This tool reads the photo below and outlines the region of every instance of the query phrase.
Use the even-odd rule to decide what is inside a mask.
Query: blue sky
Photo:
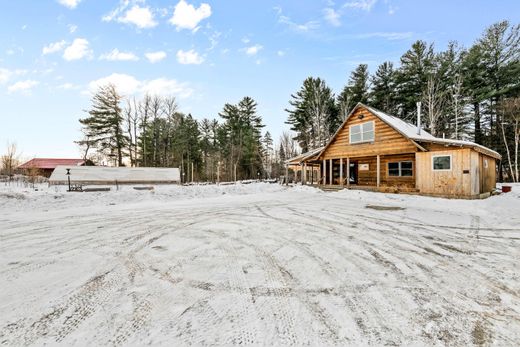
[[[80,154],[73,141],[80,138],[79,120],[89,106],[90,92],[103,82],[113,81],[125,95],[141,95],[146,92],[177,96],[181,111],[192,113],[196,118],[217,118],[225,102],[235,103],[245,95],[253,97],[259,103],[259,112],[276,140],[283,130],[289,128],[284,123],[290,94],[296,92],[305,78],[311,76],[324,78],[335,92],[339,92],[348,79],[351,70],[361,63],[366,63],[373,72],[379,63],[388,60],[396,62],[415,40],[420,39],[435,43],[437,49],[444,49],[449,40],[456,40],[467,48],[479,37],[486,26],[505,18],[518,24],[520,15],[520,1],[495,1],[329,0],[298,1],[244,0],[197,1],[193,0],[0,0],[0,153],[8,141],[15,141],[25,157],[76,157]]]

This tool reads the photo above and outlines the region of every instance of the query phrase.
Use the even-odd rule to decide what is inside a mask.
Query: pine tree
[[[262,141],[264,152],[264,160],[265,170],[269,177],[270,178],[272,171],[272,162],[274,153],[273,152],[273,140],[271,135],[269,131],[267,131],[264,136]]]
[[[84,128],[84,132],[92,145],[106,156],[114,156],[117,160],[117,166],[123,166],[123,151],[127,142],[127,138],[124,134],[123,127],[123,116],[120,104],[122,98],[118,93],[115,86],[112,84],[100,87],[93,97],[91,109],[88,111],[89,117],[79,120]]]
[[[372,78],[372,87],[370,99],[371,99],[370,104],[374,107],[391,114],[395,114],[397,110],[396,109],[396,73],[391,62],[385,62],[380,65]]]
[[[399,110],[399,116],[404,119],[409,121],[413,121],[416,115],[416,103],[422,99],[423,93],[427,86],[428,81],[433,65],[434,53],[432,44],[430,45],[423,41],[416,41],[412,46],[401,58],[401,66],[397,73],[396,78],[398,89],[397,99]]]
[[[323,145],[328,141],[331,133],[333,133],[339,124],[338,113],[335,104],[333,92],[322,79],[309,77],[304,82],[300,90],[294,95],[289,103],[294,108],[285,110],[290,114],[286,123],[292,125],[291,130],[295,131],[297,135],[295,139],[299,142],[300,146],[304,152]]]
[[[363,103],[367,103],[369,95],[369,80],[368,65],[364,64],[360,64],[351,74],[347,85],[343,89],[341,93],[339,94],[337,102],[339,110],[339,114],[342,121],[345,119],[355,105],[360,102]]]
[[[473,122],[473,141],[479,144],[483,144],[482,118],[481,111],[481,104],[484,100],[487,93],[487,88],[485,78],[485,69],[482,58],[482,47],[476,43],[464,54],[461,65],[462,83],[463,92],[466,96],[471,109]]]

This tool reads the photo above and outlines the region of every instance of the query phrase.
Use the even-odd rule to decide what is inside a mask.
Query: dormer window
[[[355,125],[350,126],[350,142],[351,144],[367,142],[373,142],[375,133],[374,130],[374,121],[371,121]]]

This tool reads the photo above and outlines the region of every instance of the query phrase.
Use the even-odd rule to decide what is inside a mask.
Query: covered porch
[[[357,157],[323,158],[318,163],[320,166],[321,179],[318,184],[323,187],[340,188],[348,188],[379,191],[388,191],[417,192],[416,185],[416,176],[415,153],[410,154],[390,155],[380,155]]]

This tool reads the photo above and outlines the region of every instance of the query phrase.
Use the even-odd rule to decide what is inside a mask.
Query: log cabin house
[[[286,161],[287,167],[300,166],[303,173],[301,182],[316,182],[323,187],[364,189],[377,191],[414,193],[418,194],[458,198],[483,198],[489,196],[496,186],[496,161],[501,159],[500,154],[479,144],[466,141],[437,138],[417,126],[363,104],[359,103],[354,108],[336,132],[325,146]],[[309,178],[308,169],[319,167],[320,177]]]

